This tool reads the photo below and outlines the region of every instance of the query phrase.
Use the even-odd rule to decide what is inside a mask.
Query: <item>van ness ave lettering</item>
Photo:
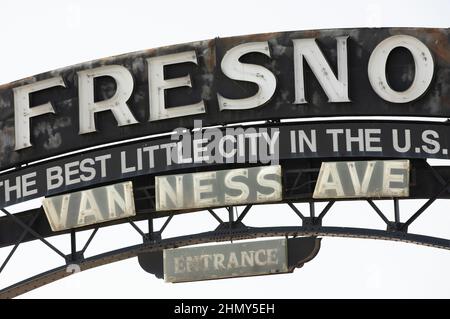
[[[194,173],[163,176],[159,176],[155,177],[156,210],[159,211],[231,205],[280,201],[282,198],[281,166],[277,165],[266,166]]]

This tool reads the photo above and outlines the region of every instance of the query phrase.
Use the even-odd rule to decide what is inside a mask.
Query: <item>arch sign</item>
[[[291,272],[313,258],[320,248],[320,236],[341,236],[400,240],[450,249],[450,240],[409,233],[408,228],[437,198],[449,198],[450,174],[448,167],[430,166],[425,158],[450,159],[450,54],[450,29],[404,28],[357,28],[283,32],[213,39],[141,51],[84,63],[44,73],[0,86],[0,209],[6,216],[0,217],[0,247],[15,245],[0,269],[0,273],[20,243],[38,238],[63,258],[66,265],[0,291],[0,296],[11,296],[68,275],[67,269],[82,270],[137,255],[140,265],[147,271],[172,282]],[[386,230],[322,225],[322,220],[337,199],[365,199],[386,225]],[[98,228],[128,222],[142,237],[143,243],[87,258],[83,256]],[[253,204],[286,203],[300,219],[301,225],[277,227],[248,227],[242,222]],[[163,238],[162,233],[175,214],[194,211],[206,208],[219,224],[215,230],[176,238]],[[183,250],[180,246],[234,239],[249,239],[263,236],[283,236],[280,240],[217,246],[200,246]],[[426,203],[404,222],[400,216],[399,199],[427,198]],[[43,207],[12,214],[3,207],[44,196]],[[71,233],[71,254],[67,255],[46,241],[45,237]],[[388,219],[372,199],[394,199],[394,220]],[[95,228],[82,250],[77,250],[75,232]],[[309,202],[310,214],[305,216],[295,207],[294,202]],[[228,207],[228,221],[224,221],[213,211],[217,207]],[[153,219],[167,217],[159,231],[153,230]],[[134,222],[148,220],[148,233],[144,233]],[[315,212],[315,201],[329,201],[321,212]],[[246,206],[235,220],[233,206]],[[366,116],[380,116],[385,119],[370,119]]]

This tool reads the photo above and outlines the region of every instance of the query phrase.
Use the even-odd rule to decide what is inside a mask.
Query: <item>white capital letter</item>
[[[137,123],[126,102],[130,97],[132,93],[134,85],[132,75],[125,67],[117,65],[110,65],[77,72],[78,76],[79,90],[79,135],[96,131],[95,118],[95,113],[110,110],[120,126],[128,125]],[[94,78],[102,76],[107,76],[111,77],[115,80],[117,89],[114,95],[109,99],[97,102],[94,102]]]
[[[428,48],[420,41],[412,36],[404,35],[396,35],[388,38],[379,43],[370,56],[368,67],[368,76],[372,87],[377,94],[384,100],[394,103],[406,103],[415,100],[425,93],[432,80],[434,69],[434,64],[432,56]],[[386,63],[391,51],[398,47],[403,47],[409,50],[414,59],[415,67],[415,75],[414,80],[410,87],[406,90],[401,92],[395,91],[389,86],[386,76]]]
[[[337,55],[338,77],[336,77],[317,44],[315,38],[307,39],[301,39],[293,40],[294,48],[294,63],[295,85],[295,104],[302,104],[307,103],[305,96],[304,78],[303,57],[305,59],[328,97],[330,102],[350,102],[348,95],[348,82],[347,59],[347,42],[348,36],[336,37],[337,43]]]
[[[269,57],[270,57],[269,45],[267,41],[263,42],[254,42],[241,44],[227,51],[222,60],[221,65],[222,72],[231,79],[236,80],[252,82],[258,84],[258,92],[254,95],[250,97],[241,99],[229,99],[218,94],[219,110],[248,109],[254,108],[265,104],[272,97],[276,89],[276,79],[273,73],[269,70],[262,66],[253,64],[241,63],[239,60],[243,55],[254,52],[262,53]]]
[[[14,96],[14,106],[15,128],[15,150],[26,148],[32,146],[30,142],[30,118],[49,113],[55,113],[55,112],[50,102],[30,108],[30,103],[29,94],[38,91],[57,86],[66,87],[61,76],[60,76],[17,87],[13,88]]]
[[[195,104],[166,108],[165,103],[165,90],[168,89],[180,87],[192,87],[190,75],[182,77],[170,79],[164,79],[164,66],[167,65],[189,62],[197,64],[197,59],[195,51],[188,51],[174,54],[155,57],[147,59],[148,67],[149,96],[150,104],[150,117],[149,121],[154,121],[177,117],[181,117],[194,114],[205,113],[205,106],[203,100]]]

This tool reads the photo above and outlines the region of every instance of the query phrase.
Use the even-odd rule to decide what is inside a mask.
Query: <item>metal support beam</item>
[[[431,206],[431,204],[445,192],[446,192],[450,185],[450,181],[448,181],[438,194],[437,194],[429,199],[422,207],[417,210],[415,214],[408,219],[403,226],[403,228],[410,226],[427,208]]]
[[[76,234],[75,229],[72,229],[70,234],[71,240],[71,260],[74,261],[76,260]]]
[[[431,204],[437,199],[435,198],[431,198],[423,205],[407,220],[404,225],[406,227],[411,225],[427,208],[431,206]]]
[[[386,217],[376,205],[373,201],[369,199],[367,201],[371,206],[374,210],[384,222],[385,222],[387,226],[388,224],[389,226],[390,222]]]
[[[208,209],[208,211],[221,225],[225,223],[220,219],[220,218],[212,209]]]
[[[247,214],[250,210],[252,206],[253,205],[247,205],[239,216],[236,221],[236,223],[242,222],[243,219]]]
[[[38,239],[63,258],[65,259],[66,257],[63,253],[51,244],[44,238],[15,216],[2,207],[0,210],[6,215],[8,216],[16,223],[31,234]]]
[[[322,221],[324,217],[329,211],[333,205],[334,205],[335,201],[330,201],[325,207],[319,215],[318,218],[319,221]]]
[[[153,232],[154,231],[153,226],[153,218],[149,218],[148,221],[148,232],[150,235],[150,237]]]
[[[305,217],[297,208],[292,202],[289,202],[287,203],[292,210],[302,219],[303,222],[305,219]]]
[[[315,207],[314,202],[310,201],[309,203],[310,215],[311,220],[314,222],[315,216]]]
[[[94,237],[99,229],[98,227],[96,228],[95,228],[93,232],[91,234],[84,246],[82,250],[81,251],[82,254],[84,254],[84,253],[87,249],[91,242]]]
[[[428,166],[428,167],[432,173],[433,175],[438,181],[443,187],[446,183],[445,179],[439,174],[433,166],[429,165]]]
[[[147,233],[146,235],[133,221],[129,220],[129,224],[145,239],[148,239]]]
[[[232,224],[234,221],[233,211],[233,207],[232,206],[228,206],[230,207],[227,207],[229,218],[229,224]]]
[[[172,219],[174,215],[170,215],[166,220],[163,225],[159,231],[159,233],[161,233],[162,235],[162,233],[168,225]]]
[[[394,200],[394,213],[395,223],[400,223],[400,214],[399,201],[396,197]]]
[[[155,240],[157,236],[156,235],[154,229],[154,218],[152,217],[151,216],[148,220],[148,238],[151,240]],[[160,237],[160,232],[159,235]]]
[[[0,268],[0,273],[2,272],[12,257],[24,238],[25,238],[26,234],[28,234],[28,230],[24,230],[17,241],[16,242],[14,246],[4,261]],[[35,214],[31,221],[28,223],[28,227],[31,227],[39,216],[39,214]]]
[[[228,213],[229,217],[228,227],[230,232],[230,241],[233,242],[232,232],[233,228],[234,219],[233,214],[233,208],[234,207],[230,206],[226,209],[228,209]]]

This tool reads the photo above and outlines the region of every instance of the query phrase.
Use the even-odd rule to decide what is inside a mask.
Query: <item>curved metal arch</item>
[[[415,244],[450,250],[450,240],[440,238],[394,231],[395,232],[389,232],[382,230],[360,228],[338,227],[306,226],[295,227],[289,226],[287,227],[269,227],[259,228],[249,227],[218,231],[212,231],[173,238],[152,241],[112,251],[87,258],[77,263],[81,271],[83,271],[118,261],[124,260],[130,258],[135,257],[140,253],[156,251],[165,249],[204,243],[217,242],[240,239],[249,239],[261,237],[292,236],[292,237],[305,236],[344,237],[367,239],[389,240]],[[12,298],[60,279],[64,278],[74,273],[68,271],[67,264],[59,267],[29,278],[25,280],[1,290],[0,291],[0,298]]]

